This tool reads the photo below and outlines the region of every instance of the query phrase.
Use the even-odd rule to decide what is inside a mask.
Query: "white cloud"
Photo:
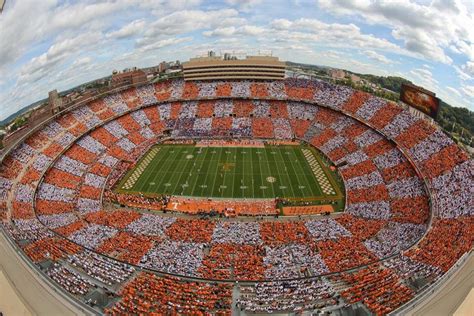
[[[466,64],[461,67],[464,72],[470,76],[474,76],[474,61],[468,61]]]
[[[429,60],[436,61],[448,64],[452,64],[452,59],[446,55],[442,47],[438,46],[437,40],[432,36],[426,32],[412,29],[402,28],[400,29],[396,29],[392,31],[392,34],[396,39],[404,41],[407,50],[418,54],[423,57]]]
[[[442,89],[437,92],[437,97],[441,98],[443,101],[451,105],[451,106],[460,107],[464,107],[469,109],[472,111],[474,110],[472,97],[466,96],[467,95],[463,94],[460,96],[455,93],[452,92],[447,89]],[[462,92],[461,89],[456,89],[461,92]]]
[[[213,10],[209,11],[195,10],[190,10],[178,11],[162,17],[150,25],[148,30],[145,32],[145,36],[150,37],[155,37],[158,35],[171,35],[184,33],[200,29],[212,29],[220,27],[228,27],[240,25],[244,23],[246,19],[240,18],[237,10],[231,9],[224,9],[220,10]]]
[[[17,85],[22,85],[32,83],[46,76],[51,73],[53,68],[66,60],[80,50],[84,49],[101,41],[103,36],[99,33],[93,33],[91,34],[82,34],[74,38],[69,38],[54,44],[48,49],[48,51],[32,59],[27,63],[22,66],[18,79]]]
[[[458,75],[459,78],[464,81],[470,80],[474,79],[473,76],[472,76],[464,71],[459,66],[455,65],[453,67]]]
[[[438,90],[438,83],[439,83],[435,78],[434,80],[433,75],[431,71],[425,68],[418,68],[410,71],[409,74],[415,83],[416,84],[420,85],[430,90]]]
[[[449,45],[449,47],[450,51],[451,51],[457,54],[462,54],[462,53],[457,47],[453,45]]]
[[[31,8],[34,4],[30,1],[18,1],[8,10],[2,13],[0,20],[0,69],[19,58],[26,50],[26,45],[34,40],[35,36],[32,31],[35,29],[40,29],[43,21],[38,21],[38,17],[40,17],[45,13],[52,9],[53,5],[53,1],[46,1],[35,10],[31,10]],[[28,23],[24,23],[24,21],[28,21]]]
[[[30,49],[32,45],[45,41],[49,37],[53,37],[58,35],[67,36],[68,33],[76,33],[81,30],[87,30],[97,25],[98,22],[108,17],[109,19],[113,17],[112,13],[129,5],[125,1],[121,1],[98,3],[84,3],[72,4],[66,3],[57,7],[57,1],[51,0],[43,0],[39,6],[37,1],[30,0],[14,1],[12,6],[2,14],[0,21],[0,68],[16,60]]]
[[[121,39],[131,37],[138,34],[144,30],[146,23],[144,20],[140,19],[141,20],[135,20],[124,26],[118,30],[107,34],[107,37],[112,38]]]
[[[254,36],[263,34],[266,31],[265,28],[256,26],[254,25],[245,25],[241,27],[236,31],[240,34]]]
[[[222,36],[226,37],[234,35],[236,31],[236,28],[232,26],[230,27],[216,28],[215,30],[211,31],[206,31],[202,34],[208,37],[218,36]]]
[[[254,36],[260,35],[261,34],[265,32],[265,28],[252,25],[245,25],[238,28],[234,27],[235,26],[227,27],[217,28],[211,31],[205,31],[204,30],[203,35],[207,37],[227,37],[235,35]]]
[[[92,58],[87,56],[85,57],[84,57],[77,59],[73,62],[72,67],[81,67],[83,66],[91,63],[92,59]]]
[[[451,92],[452,93],[453,93],[458,96],[461,97],[461,93],[456,89],[453,87],[447,86],[446,89],[447,90]]]
[[[373,51],[367,50],[369,51],[364,51],[363,54],[371,59],[382,63],[389,64],[394,63],[385,56],[374,51]]]
[[[244,11],[248,11],[259,4],[262,3],[262,0],[226,0],[225,2],[230,5],[233,6],[238,6],[240,10]]]
[[[326,57],[339,59],[340,58],[345,58],[344,54],[342,52],[333,50],[328,50],[318,55]]]
[[[190,10],[178,11],[162,17],[146,26],[144,36],[136,41],[136,46],[139,47],[152,45],[156,42],[162,40],[165,36],[183,34],[202,29],[219,29],[223,32],[228,31],[233,27],[239,26],[245,22],[245,19],[241,18],[237,10],[231,9],[224,9],[220,10],[213,10],[209,11],[197,10]]]
[[[141,53],[145,52],[159,49],[165,47],[191,41],[193,37],[185,37],[183,38],[170,38],[161,40],[147,45],[141,46],[138,48],[137,53]]]
[[[52,28],[60,30],[71,28],[78,28],[86,25],[92,21],[106,17],[111,18],[113,13],[128,6],[127,2],[123,1],[116,1],[114,2],[90,3],[81,2],[72,5],[68,4],[58,7],[50,13],[51,15],[48,23]]]
[[[64,38],[77,36],[78,32],[88,32],[92,30],[97,32],[106,30],[117,17],[117,12],[123,12],[126,17],[130,10],[144,9],[149,10],[158,16],[166,15],[176,10],[189,9],[201,3],[201,0],[106,0],[95,3],[90,1],[82,1],[72,4],[68,2],[55,0],[41,0],[41,6],[34,0],[10,1],[8,9],[4,11],[0,17],[0,70],[18,59],[37,45],[58,37]]]
[[[474,98],[474,86],[465,85],[461,87],[461,91],[467,96],[471,98]],[[471,106],[472,108],[472,103]]]
[[[281,30],[286,30],[290,29],[290,28],[292,24],[293,23],[286,19],[276,19],[272,21],[271,26],[276,29]]]
[[[178,10],[194,8],[202,3],[202,0],[123,0],[126,1],[130,1],[141,8],[152,11],[150,12],[156,16],[162,16]]]
[[[366,34],[362,33],[359,27],[352,23],[347,24],[335,23],[326,23],[316,19],[301,18],[293,21],[282,19],[277,19],[270,22],[272,38],[279,42],[307,42],[320,45],[324,44],[330,47],[358,48],[363,49],[378,50],[407,55],[410,55],[410,53],[391,42],[385,39],[376,37],[370,34]]]
[[[453,62],[444,50],[448,48],[452,51],[460,51],[466,53],[467,47],[474,42],[473,13],[469,11],[469,7],[458,1],[434,1],[430,4],[417,3],[406,0],[394,1],[367,1],[319,0],[320,7],[335,14],[341,15],[356,16],[362,18],[365,23],[387,26],[392,29],[392,35],[397,39],[403,41],[406,49],[426,59],[449,64]]]

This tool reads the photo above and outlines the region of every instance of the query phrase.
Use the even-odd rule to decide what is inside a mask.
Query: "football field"
[[[230,198],[248,198],[259,199],[264,198],[329,199],[342,197],[341,191],[331,174],[323,164],[317,152],[306,146],[285,146],[265,145],[265,147],[197,147],[193,145],[156,145],[149,150],[133,169],[129,171],[119,184],[117,191],[124,193],[140,193],[150,196],[162,194],[195,197]]]

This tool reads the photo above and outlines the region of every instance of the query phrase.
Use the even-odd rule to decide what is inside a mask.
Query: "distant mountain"
[[[474,112],[466,108],[454,107],[448,104],[441,100],[441,107],[440,114],[437,120],[441,125],[449,124],[450,125],[454,123],[465,128],[472,135],[474,135]]]
[[[12,114],[6,118],[1,121],[0,122],[0,126],[5,126],[9,124],[17,117],[25,113],[39,105],[45,102],[48,99],[43,99],[29,105]]]
[[[390,90],[394,92],[400,93],[401,89],[401,85],[404,83],[412,83],[412,82],[408,80],[401,77],[393,76],[384,77],[382,76],[378,76],[367,74],[356,74],[361,78],[369,81],[379,85],[383,88]]]
[[[332,67],[318,65],[306,64],[302,63],[298,63],[287,61],[286,64],[287,66],[292,67],[297,67],[307,69],[311,69],[326,70],[331,68]]]

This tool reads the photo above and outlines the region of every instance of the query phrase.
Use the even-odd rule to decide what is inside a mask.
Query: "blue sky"
[[[452,105],[474,109],[474,5],[471,0],[441,0],[427,1],[309,0],[124,0],[106,1],[8,0],[0,18],[0,120],[33,102],[46,97],[51,89],[65,90],[87,81],[108,75],[114,70],[135,66],[141,67],[155,65],[164,60],[186,60],[212,49],[218,52],[254,53],[270,51],[284,60],[331,66],[363,73],[400,76],[436,92],[438,96]]]

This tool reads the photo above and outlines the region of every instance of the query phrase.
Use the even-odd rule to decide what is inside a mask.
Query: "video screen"
[[[415,86],[404,84],[403,83],[400,96],[400,100],[409,105],[429,115],[435,119],[439,110],[439,99],[435,96],[428,93]]]

